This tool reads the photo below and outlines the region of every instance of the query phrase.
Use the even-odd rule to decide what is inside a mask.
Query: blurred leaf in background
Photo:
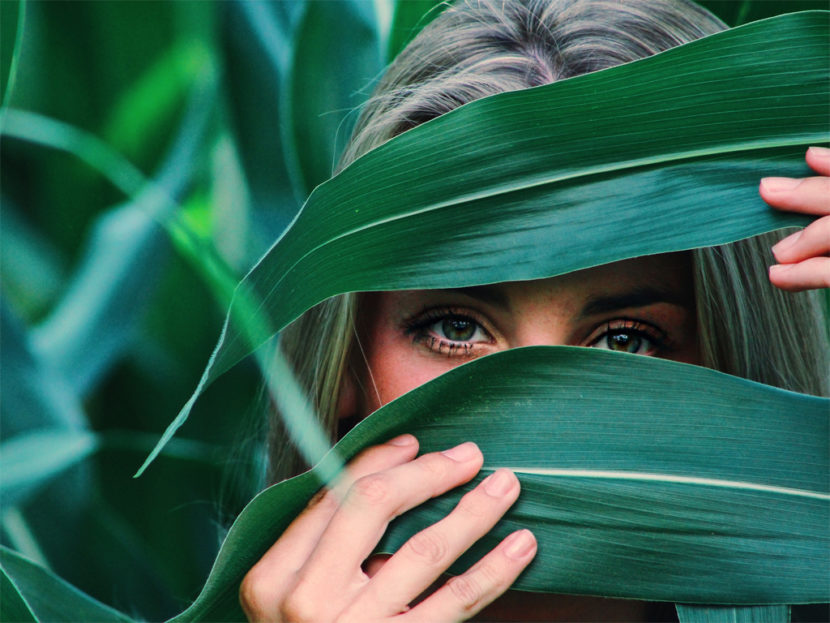
[[[236,513],[255,487],[256,452],[235,447],[255,434],[243,425],[256,400],[258,379],[252,367],[244,368],[201,409],[203,419],[145,480],[130,478],[157,434],[187,395],[209,353],[224,311],[187,257],[178,252],[165,230],[178,222],[209,243],[213,235],[213,196],[245,196],[245,188],[232,189],[216,174],[239,167],[218,106],[222,63],[215,49],[218,4],[209,3],[3,3],[3,78],[7,85],[18,25],[22,25],[16,80],[4,103],[2,151],[2,294],[3,298],[2,399],[3,462],[2,541],[104,602],[151,619],[165,618],[179,611],[201,585],[221,536],[220,516]],[[226,468],[238,459],[252,466],[229,471],[248,484],[226,497],[224,511],[218,502]],[[249,258],[236,256],[228,270],[237,276],[245,271]],[[245,241],[235,240],[224,248],[245,248]],[[244,216],[247,205],[238,202],[236,209]]]
[[[177,614],[195,597],[206,578],[224,532],[222,522],[235,515],[262,484],[260,376],[254,363],[240,364],[210,388],[179,435],[141,479],[130,478],[195,386],[220,332],[231,288],[292,220],[310,191],[330,176],[362,104],[387,63],[442,7],[436,0],[158,2],[0,1],[0,304],[2,343],[0,350],[0,542],[102,602],[138,618],[157,620]],[[732,24],[805,8],[826,8],[826,2],[740,2],[709,0],[702,2]],[[46,580],[14,554],[3,553],[3,559],[37,583]],[[8,606],[23,617],[27,605],[8,601]],[[1,576],[4,597],[10,580]]]

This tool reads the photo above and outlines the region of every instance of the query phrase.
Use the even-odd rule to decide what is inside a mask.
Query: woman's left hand
[[[769,268],[769,278],[772,284],[785,290],[794,291],[830,287],[830,149],[810,146],[806,155],[807,164],[820,175],[801,179],[774,177],[761,179],[760,195],[769,205],[778,209],[816,215],[821,217],[804,229],[783,239],[771,249],[778,263]]]

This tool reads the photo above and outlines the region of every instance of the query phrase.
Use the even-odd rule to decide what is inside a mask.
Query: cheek
[[[364,418],[378,408],[411,390],[435,378],[447,370],[450,366],[426,356],[418,350],[409,337],[388,328],[380,327],[368,335],[365,349],[368,368],[366,377],[363,384],[365,389],[365,407],[362,414]]]

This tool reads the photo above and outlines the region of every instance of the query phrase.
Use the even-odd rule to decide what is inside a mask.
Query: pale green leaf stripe
[[[830,105],[830,34],[825,12],[806,12],[761,21],[706,38],[644,60],[551,85],[482,99],[416,128],[376,149],[315,190],[290,228],[242,282],[222,335],[197,389],[159,442],[164,444],[184,420],[204,387],[268,337],[252,338],[244,323],[246,300],[265,318],[254,321],[277,331],[308,308],[334,294],[350,291],[454,287],[549,276],[630,257],[720,244],[790,225],[806,224],[806,218],[769,209],[757,196],[757,181],[764,175],[805,175],[804,146],[829,141],[827,110]]]
[[[347,460],[361,449],[407,431],[417,435],[423,452],[440,450],[471,439],[480,445],[487,465],[521,465],[523,470],[584,471],[592,476],[519,474],[524,492],[507,517],[454,568],[459,571],[515,528],[531,527],[540,543],[538,559],[518,581],[518,588],[548,592],[592,594],[693,603],[752,604],[798,603],[830,600],[825,571],[830,571],[830,448],[830,400],[784,391],[699,367],[657,359],[569,347],[535,347],[502,352],[461,366],[392,402],[363,421],[334,447],[337,454]],[[202,594],[179,620],[230,620],[241,617],[236,595],[241,578],[317,491],[319,478],[310,472],[265,490],[250,503],[231,528]],[[393,551],[417,530],[446,515],[468,486],[417,508],[394,522],[380,550]],[[598,479],[597,472],[667,475],[661,480]]]
[[[771,486],[748,482],[678,476],[669,474],[614,471],[582,470],[572,469],[550,469],[504,466],[517,473],[534,475],[621,480],[657,482],[698,485],[774,493],[812,498],[820,500],[830,501],[830,495],[801,489]],[[483,466],[490,471],[494,471],[499,467]]]

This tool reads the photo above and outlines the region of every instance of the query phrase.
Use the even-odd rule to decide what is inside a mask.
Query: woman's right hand
[[[536,542],[529,530],[516,531],[459,577],[454,577],[415,606],[409,607],[464,551],[491,529],[518,497],[520,485],[512,471],[499,469],[463,497],[455,509],[445,518],[415,535],[377,569],[367,575],[362,566],[394,517],[473,478],[482,466],[483,456],[475,444],[467,443],[439,453],[426,454],[417,458],[418,442],[412,435],[403,435],[363,452],[348,465],[348,481],[316,497],[244,578],[240,590],[240,603],[250,621],[366,623],[388,621],[435,623],[467,620],[505,591],[536,554]]]

